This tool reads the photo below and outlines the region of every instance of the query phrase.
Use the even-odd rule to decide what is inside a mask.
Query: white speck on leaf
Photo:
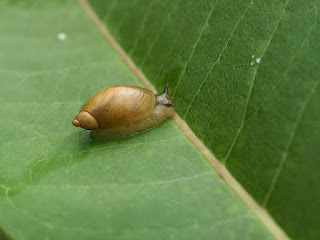
[[[65,33],[61,32],[57,34],[57,36],[58,40],[62,41],[66,40],[67,36]]]
[[[256,55],[252,55],[252,58],[256,57],[254,56]]]
[[[257,57],[256,62],[259,63],[261,59],[259,57],[258,59]]]
[[[251,62],[250,65],[253,66],[254,64],[254,62]]]

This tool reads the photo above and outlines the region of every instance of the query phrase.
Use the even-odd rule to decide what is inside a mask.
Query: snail
[[[164,89],[163,93],[159,95],[154,93],[148,89],[135,86],[125,85],[117,85],[104,88],[92,95],[84,104],[81,109],[72,122],[74,126],[83,128],[91,131],[91,136],[94,138],[106,139],[122,137],[130,135],[138,131],[141,131],[156,126],[164,121],[174,113],[174,105],[171,99],[168,95],[168,83]]]

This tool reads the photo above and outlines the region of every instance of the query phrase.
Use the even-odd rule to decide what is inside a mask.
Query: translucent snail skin
[[[117,138],[127,136],[139,131],[156,126],[164,121],[174,113],[174,105],[171,99],[168,95],[168,83],[164,89],[163,93],[161,95],[155,94],[148,89],[135,86],[125,85],[117,85],[104,88],[94,94],[86,101],[77,115],[72,122],[74,126],[83,128],[91,131],[91,136],[94,138],[105,139]]]

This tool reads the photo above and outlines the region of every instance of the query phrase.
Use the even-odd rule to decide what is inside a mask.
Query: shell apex
[[[80,111],[77,115],[72,122],[73,125],[77,127],[80,127],[85,129],[90,130],[98,129],[99,127],[97,120],[88,112],[86,111]]]

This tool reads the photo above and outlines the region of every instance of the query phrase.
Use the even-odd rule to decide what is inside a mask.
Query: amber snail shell
[[[113,138],[122,137],[156,126],[164,121],[174,113],[174,105],[171,99],[168,95],[168,83],[161,95],[155,94],[148,89],[135,86],[125,85],[119,85],[107,87],[95,93],[86,101],[77,115],[72,122],[74,126],[83,128],[91,131],[91,136],[95,138]]]

